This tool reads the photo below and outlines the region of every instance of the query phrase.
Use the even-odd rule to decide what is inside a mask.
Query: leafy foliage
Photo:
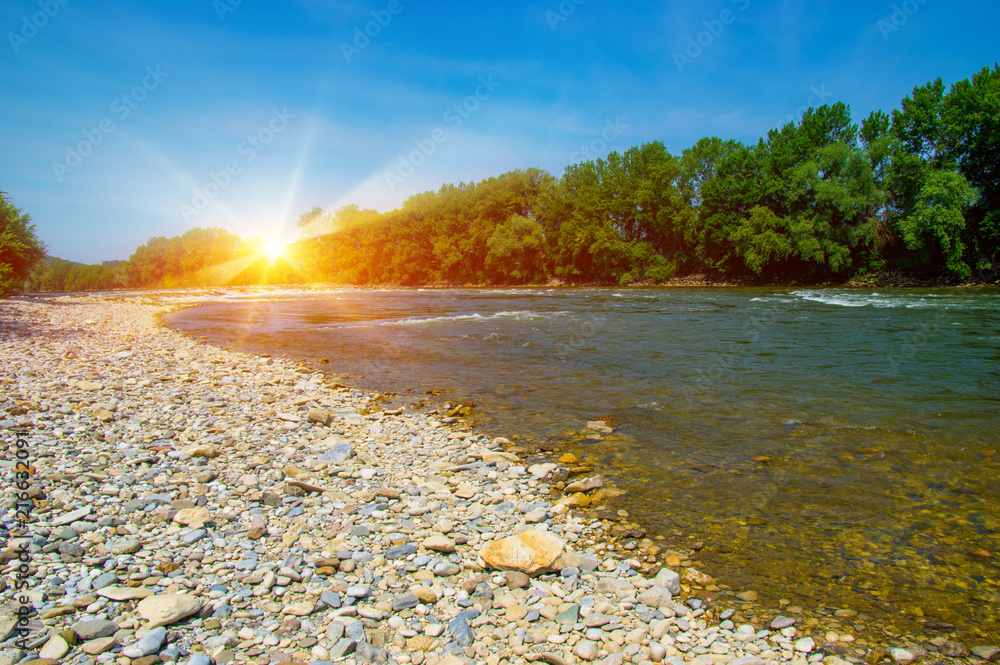
[[[0,191],[0,296],[9,295],[20,288],[39,262],[45,257],[45,247],[35,234],[35,227],[31,222],[30,215],[17,208],[4,192]]]
[[[487,241],[488,253],[486,259],[487,270],[495,276],[496,281],[502,283],[507,280],[517,283],[522,283],[530,278],[544,275],[544,255],[542,248],[544,239],[541,224],[535,220],[518,215],[513,215],[505,222],[496,226],[493,233]]]
[[[965,260],[966,248],[962,238],[965,227],[964,211],[970,208],[976,199],[975,191],[960,173],[947,170],[927,171],[922,182],[911,213],[900,221],[899,225],[907,248],[916,251],[917,264],[934,269],[934,273],[946,270],[960,279],[968,279],[971,275],[971,269]]]
[[[48,257],[36,267],[27,282],[27,290],[37,292],[66,292],[110,290],[121,286],[122,273],[115,269],[123,262],[117,261],[107,261],[97,265],[86,265],[72,262],[53,257]]]

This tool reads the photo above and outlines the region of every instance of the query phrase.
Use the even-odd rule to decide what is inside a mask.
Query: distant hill
[[[42,262],[44,264],[55,262],[60,262],[74,266],[80,266],[89,265],[81,263],[67,260],[61,258],[46,254],[46,255]]]
[[[100,264],[85,264],[47,255],[25,282],[25,290],[31,292],[64,292],[109,290],[119,287],[118,267],[126,262],[119,260],[104,261]]]

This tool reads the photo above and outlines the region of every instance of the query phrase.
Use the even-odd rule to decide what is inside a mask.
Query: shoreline
[[[401,289],[416,290],[485,289],[619,288],[624,289],[647,288],[777,288],[800,289],[833,288],[1000,288],[1000,280],[986,281],[948,282],[940,279],[922,280],[898,274],[878,274],[847,279],[843,281],[800,282],[796,281],[786,282],[749,279],[731,280],[699,274],[693,274],[657,282],[635,282],[624,285],[612,282],[573,283],[554,278],[544,282],[529,284],[502,284],[459,282],[435,282],[420,284],[342,284],[329,282],[279,283],[272,284],[222,285],[199,287],[160,287],[119,289],[104,291],[76,292],[46,292],[24,293],[17,297],[101,297],[94,294],[108,294],[155,293],[165,291],[199,291],[230,290],[246,291],[274,289],[292,289],[304,291],[326,291],[344,289],[364,291]]]
[[[62,662],[86,662],[84,651],[112,638],[96,662],[120,662],[150,625],[168,617],[169,642],[152,652],[199,665],[197,643],[218,662],[337,661],[449,664],[472,662],[693,662],[705,665],[749,665],[763,661],[841,665],[837,644],[850,662],[863,662],[843,636],[789,617],[770,626],[747,627],[693,590],[694,569],[660,572],[613,545],[610,523],[560,508],[553,463],[532,464],[447,415],[405,409],[369,410],[373,394],[345,387],[299,362],[219,349],[167,328],[157,318],[177,304],[144,304],[63,296],[56,302],[15,299],[0,303],[0,337],[7,371],[4,436],[24,425],[38,471],[31,480],[37,522],[29,524],[31,563],[44,628],[35,625],[34,642]],[[540,549],[559,550],[534,578],[499,572],[490,545],[523,532],[548,534]],[[18,561],[7,556],[4,571],[10,581]],[[8,635],[0,662],[14,662]],[[82,623],[104,622],[101,638]],[[76,638],[45,634],[74,627]],[[10,487],[12,465],[5,464],[4,483]],[[155,589],[154,601],[134,601]]]

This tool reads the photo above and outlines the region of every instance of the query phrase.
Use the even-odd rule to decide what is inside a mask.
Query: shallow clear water
[[[953,622],[970,642],[997,640],[1000,625],[995,608],[1000,599],[1000,455],[1000,299],[996,290],[933,289],[591,289],[345,291],[322,294],[277,293],[219,299],[166,317],[171,326],[244,350],[330,359],[327,371],[365,377],[358,385],[395,392],[441,390],[447,398],[476,401],[479,422],[495,433],[570,445],[629,492],[625,504],[652,534],[683,533],[707,544],[698,559],[707,571],[735,588],[757,590],[765,602],[786,598],[803,605],[862,610],[903,631],[920,633],[922,620]],[[579,441],[586,420],[605,418],[618,429],[607,441]]]

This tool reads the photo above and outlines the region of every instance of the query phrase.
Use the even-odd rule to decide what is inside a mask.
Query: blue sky
[[[332,209],[350,203],[385,211],[396,207],[414,193],[534,165],[559,176],[567,164],[659,139],[675,154],[708,135],[754,142],[771,128],[799,116],[806,106],[845,101],[858,121],[874,109],[892,110],[917,85],[941,76],[948,85],[1000,60],[1000,6],[995,1],[813,2],[729,0],[616,3],[592,0],[489,4],[416,0],[329,1],[161,0],[133,3],[93,0],[6,0],[0,10],[4,39],[0,47],[0,188],[31,216],[52,255],[83,262],[126,258],[150,237],[178,235],[195,226],[222,226],[242,235],[268,238],[293,233],[298,215],[316,206]]]

